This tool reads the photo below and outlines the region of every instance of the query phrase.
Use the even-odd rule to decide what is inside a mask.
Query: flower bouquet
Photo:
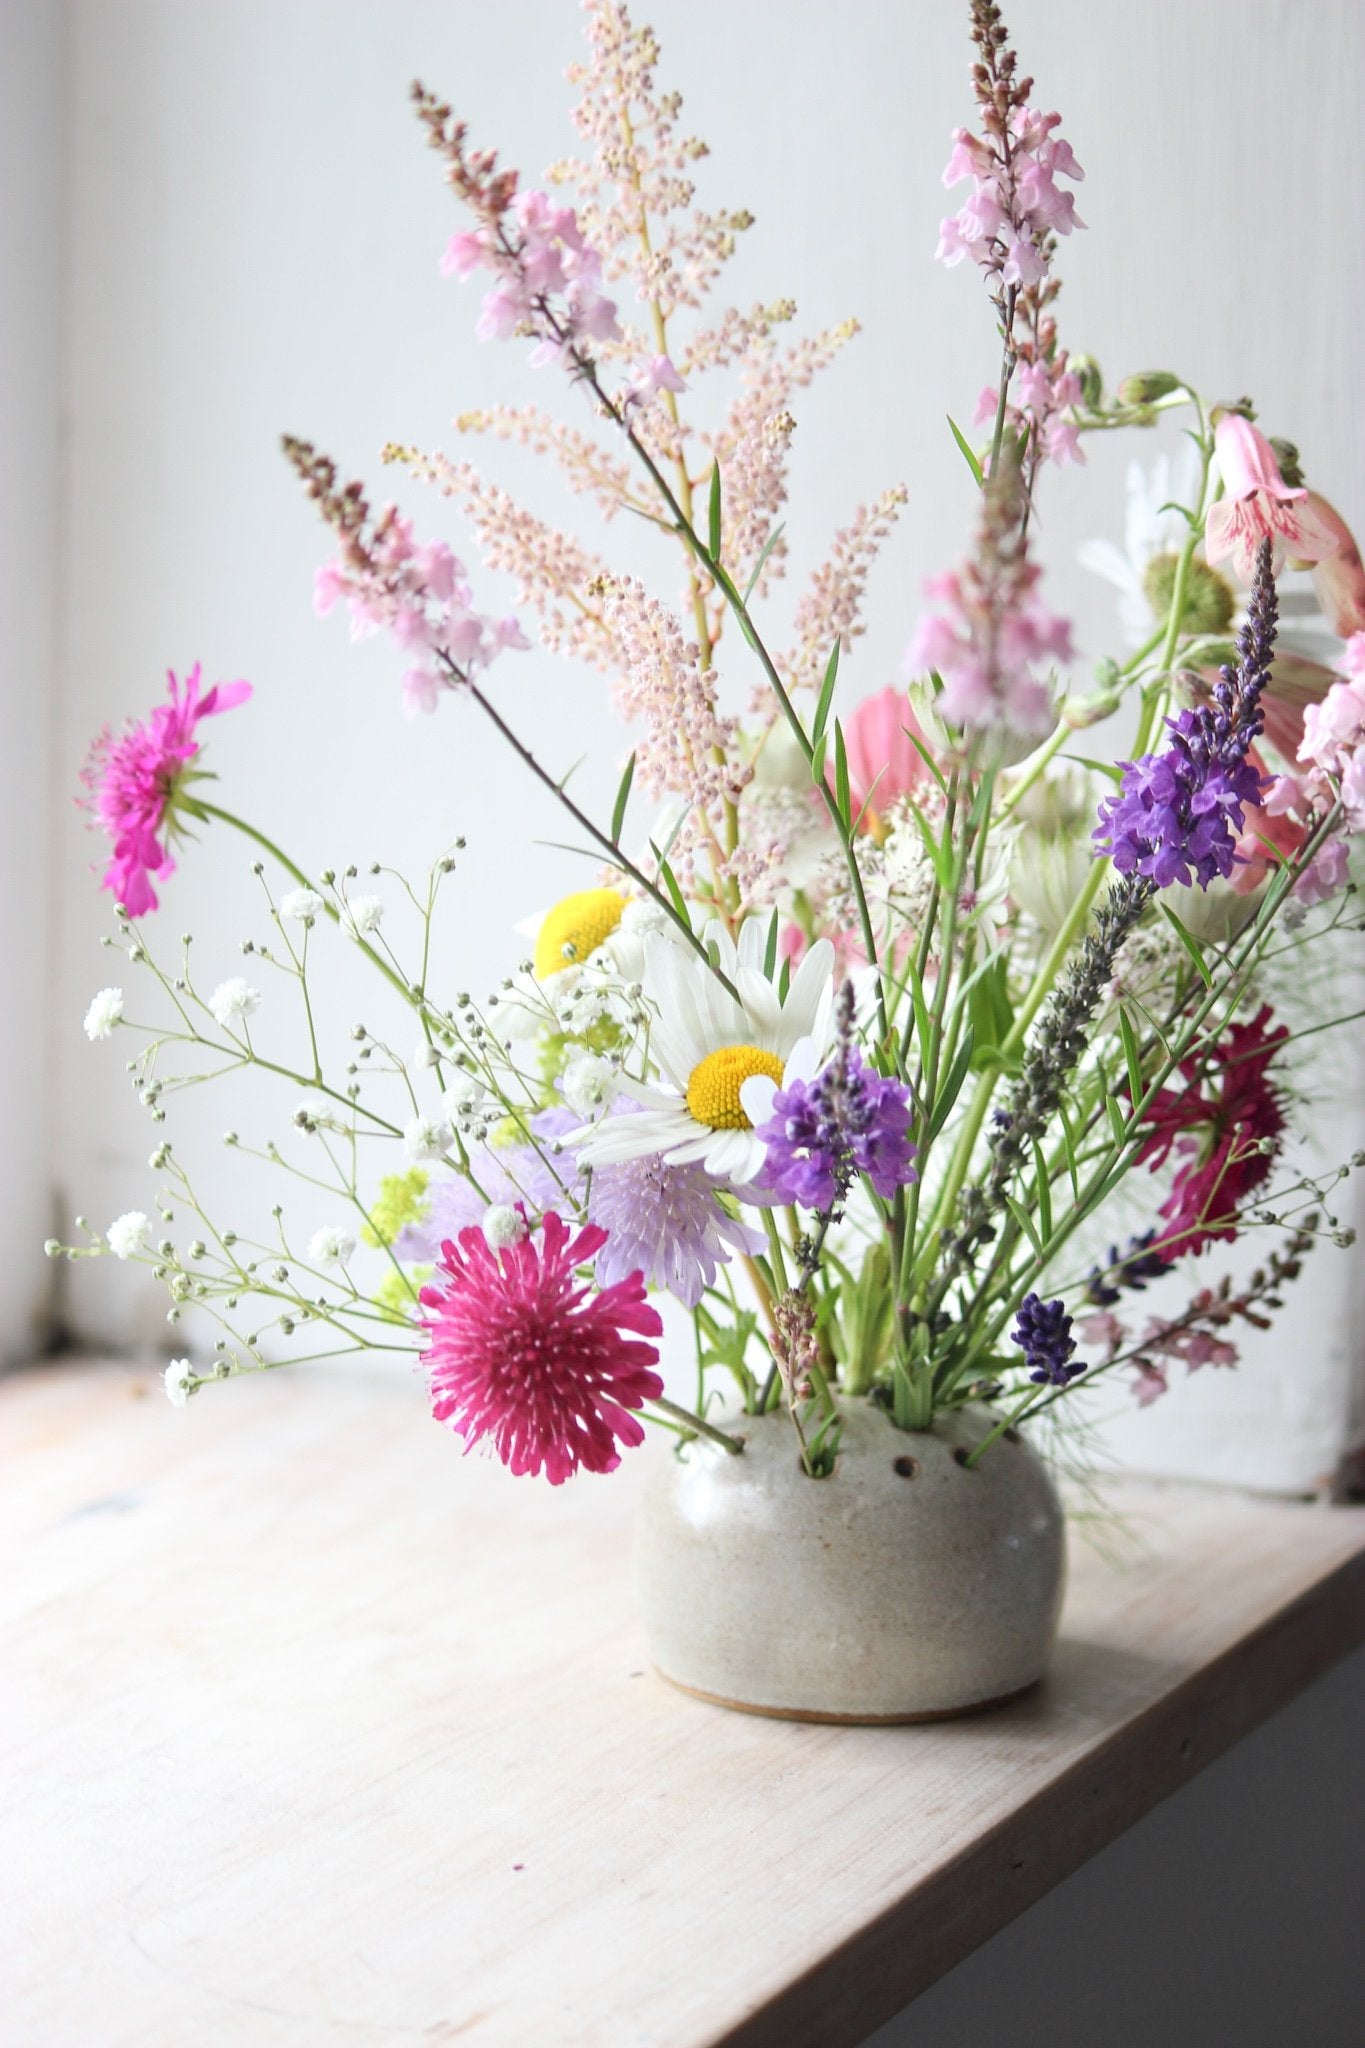
[[[975,1633],[1026,1637],[991,1671],[944,1659],[932,1685],[866,1670],[852,1695],[805,1676],[725,1678],[754,1607],[735,1609],[720,1663],[661,1653],[670,1676],[745,1705],[879,1717],[973,1705],[1036,1677],[1057,1610],[1061,1523],[1026,1432],[1119,1375],[1143,1405],[1165,1393],[1173,1367],[1233,1364],[1238,1321],[1261,1327],[1330,1219],[1324,1179],[1284,1157],[1299,1041],[1337,1021],[1304,1007],[1300,958],[1359,928],[1348,867],[1365,814],[1365,571],[1350,531],[1244,399],[1217,402],[1165,370],[1105,385],[1096,364],[1062,344],[1057,263],[1082,167],[1019,67],[993,0],[971,0],[973,124],[955,131],[944,183],[967,196],[942,227],[938,257],[979,274],[992,377],[960,449],[966,554],[929,581],[900,682],[850,702],[840,664],[861,632],[865,580],[906,496],[895,488],[855,513],[797,604],[791,645],[776,646],[764,610],[788,560],[781,515],[795,399],[839,355],[853,324],[791,339],[792,304],[728,308],[719,287],[748,215],[696,202],[701,144],[679,125],[680,97],[656,84],[657,44],[617,0],[589,0],[575,120],[581,147],[531,189],[421,85],[413,108],[460,212],[440,269],[479,297],[477,331],[542,368],[547,403],[463,415],[462,434],[533,450],[602,514],[648,527],[665,596],[553,529],[464,459],[391,444],[383,459],[456,503],[488,568],[517,579],[519,617],[480,607],[476,571],[299,437],[283,449],[331,540],[314,607],[395,642],[404,712],[456,720],[552,793],[580,868],[561,900],[529,920],[491,994],[437,985],[432,935],[460,875],[462,840],[415,880],[305,868],[210,793],[202,721],[243,705],[250,685],[187,677],[141,722],[99,737],[84,774],[122,954],[153,1002],[105,987],[84,1019],[91,1040],[136,1034],[130,1072],[158,1126],[178,1092],[248,1068],[284,1098],[292,1127],[250,1151],[295,1191],[251,1238],[214,1226],[179,1151],[157,1142],[155,1202],[54,1253],[139,1259],[217,1330],[211,1354],[166,1368],[172,1402],[244,1373],[361,1351],[410,1354],[424,1367],[436,1420],[522,1474],[610,1473],[653,1421],[671,1440],[648,1544],[655,1603],[700,1636],[719,1612],[708,1552],[734,1588],[756,1548],[736,1490],[755,1486],[791,1540],[837,1516],[847,1558],[901,1517],[906,1599],[916,1552],[966,1555],[999,1608]],[[1187,471],[1163,476],[1141,572],[1119,561],[1131,645],[1070,692],[1070,629],[1046,607],[1033,548],[1039,500],[1095,433],[1145,432],[1171,415],[1185,427]],[[246,834],[271,931],[240,973],[201,980],[187,944],[168,955],[152,919],[183,839],[209,825]],[[610,815],[593,815],[535,746],[513,671],[534,646],[604,674],[633,737]],[[391,1013],[381,1031],[327,1014],[316,984],[321,950],[355,950]],[[1330,658],[1315,663],[1276,644],[1282,575],[1311,576]],[[691,1314],[696,1388],[689,1402],[660,1375],[661,1292]],[[1207,1281],[1209,1255],[1256,1225],[1278,1239],[1250,1279]],[[798,1635],[819,1575],[784,1546]],[[1184,1275],[1187,1305],[1153,1318],[1138,1297]],[[1032,1591],[1004,1574],[1005,1553],[1037,1555]],[[680,1566],[679,1529],[711,1532]],[[826,1589],[842,1614],[854,1599],[848,1575]]]

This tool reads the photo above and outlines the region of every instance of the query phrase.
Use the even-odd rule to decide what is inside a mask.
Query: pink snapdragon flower
[[[107,728],[94,740],[79,777],[88,791],[84,802],[112,841],[113,853],[101,882],[134,918],[158,906],[152,876],[167,877],[175,870],[169,847],[177,795],[195,773],[188,766],[201,750],[195,729],[200,719],[236,707],[251,695],[251,685],[244,680],[215,684],[205,695],[200,694],[201,665],[196,663],[183,684],[168,670],[170,703],[156,706],[144,721],[129,724],[117,735]]]
[[[505,340],[521,332],[536,336],[538,344],[530,359],[534,366],[570,359],[586,342],[621,340],[615,302],[604,294],[601,257],[584,239],[573,207],[556,205],[544,191],[518,192],[504,212],[477,229],[453,234],[440,261],[441,272],[464,282],[482,267],[493,271],[496,281],[483,299],[475,334],[481,340]]]
[[[1249,586],[1254,578],[1256,552],[1263,537],[1271,539],[1276,573],[1290,554],[1302,562],[1318,562],[1334,553],[1340,545],[1339,537],[1310,502],[1306,488],[1286,485],[1270,443],[1250,421],[1235,413],[1225,412],[1214,427],[1215,448],[1225,494],[1210,507],[1206,523],[1205,552],[1211,567],[1227,561],[1240,582]]]
[[[1026,739],[1041,739],[1051,729],[1054,714],[1050,689],[1034,672],[1034,665],[1048,659],[1068,660],[1072,652],[1069,624],[1046,609],[1034,594],[1040,571],[1022,558],[1016,563],[998,564],[986,558],[925,581],[925,593],[938,607],[921,619],[907,652],[907,666],[912,675],[937,670],[945,685],[934,707],[944,722],[969,732],[1000,728]]]
[[[1057,185],[1058,176],[1079,183],[1085,176],[1068,143],[1054,135],[1062,117],[1056,112],[1043,114],[1024,104],[1012,109],[1008,150],[995,137],[985,141],[962,128],[953,131],[953,147],[942,180],[948,188],[970,179],[974,190],[957,214],[942,221],[936,257],[950,268],[968,256],[978,267],[1007,286],[1031,287],[1042,282],[1049,266],[1049,237],[1085,227],[1075,211],[1074,196]]]
[[[572,1238],[562,1218],[552,1210],[543,1216],[539,1244],[531,1234],[494,1252],[481,1229],[469,1227],[444,1244],[434,1280],[422,1290],[424,1346],[434,1417],[464,1438],[467,1451],[484,1438],[515,1475],[542,1473],[556,1486],[580,1469],[608,1473],[620,1464],[618,1445],[635,1446],[643,1440],[643,1428],[632,1411],[663,1394],[656,1346],[635,1340],[662,1334],[661,1317],[647,1304],[641,1271],[597,1290],[578,1279],[576,1269],[590,1262],[607,1242],[608,1232],[590,1224]]]
[[[527,649],[530,644],[515,617],[495,619],[475,611],[465,568],[442,541],[418,545],[411,522],[390,505],[379,514],[369,546],[355,544],[315,572],[314,611],[325,617],[341,600],[348,606],[353,641],[386,629],[411,664],[402,677],[404,708],[408,717],[434,711],[442,692],[458,684],[446,662],[466,678],[486,669],[503,649]]]

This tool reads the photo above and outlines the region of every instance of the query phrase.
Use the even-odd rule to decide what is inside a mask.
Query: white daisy
[[[90,1003],[84,1018],[84,1030],[91,1041],[107,1039],[122,1020],[124,1013],[124,996],[121,988],[105,988],[97,993]]]
[[[739,997],[736,1001],[695,954],[660,934],[645,938],[645,988],[656,1015],[650,1034],[650,1053],[665,1085],[658,1088],[623,1076],[620,1087],[642,1105],[639,1114],[611,1118],[567,1135],[586,1165],[604,1165],[655,1154],[675,1165],[699,1160],[712,1175],[741,1186],[755,1179],[763,1166],[766,1149],[753,1130],[768,1114],[774,1093],[790,1078],[811,1078],[828,1040],[833,997],[833,947],[823,939],[812,946],[793,975],[785,1003],[763,971],[768,921],[754,918],[743,926],[737,948],[718,922],[708,927],[703,940]]]
[[[1136,649],[1150,638],[1157,624],[1147,588],[1147,574],[1155,557],[1178,552],[1188,528],[1178,510],[1165,508],[1191,500],[1197,487],[1197,464],[1191,449],[1175,470],[1168,454],[1157,457],[1149,472],[1139,461],[1129,463],[1126,475],[1126,507],[1124,548],[1107,539],[1091,539],[1078,548],[1079,563],[1109,582],[1120,592],[1119,615],[1126,643]]]

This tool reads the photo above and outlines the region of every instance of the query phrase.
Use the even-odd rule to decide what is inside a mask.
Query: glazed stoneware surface
[[[659,1446],[641,1510],[638,1561],[641,1600],[654,1664],[673,1683],[724,1704],[776,1715],[851,1721],[902,1721],[967,1712],[1019,1693],[1041,1677],[1059,1617],[1065,1574],[1065,1518],[1041,1460],[1020,1439],[1000,1438],[973,1469],[961,1460],[993,1428],[996,1419],[973,1409],[942,1417],[930,1431],[898,1431],[881,1410],[857,1399],[844,1403],[845,1422],[835,1471],[820,1481],[806,1476],[787,1414],[725,1417],[723,1425],[746,1440],[739,1457],[698,1439],[679,1451]]]

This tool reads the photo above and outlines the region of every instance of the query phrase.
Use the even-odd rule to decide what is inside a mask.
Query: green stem
[[[742,1439],[731,1435],[666,1397],[660,1394],[651,1398],[651,1405],[674,1420],[686,1434],[704,1437],[733,1455],[743,1454],[745,1446]]]

